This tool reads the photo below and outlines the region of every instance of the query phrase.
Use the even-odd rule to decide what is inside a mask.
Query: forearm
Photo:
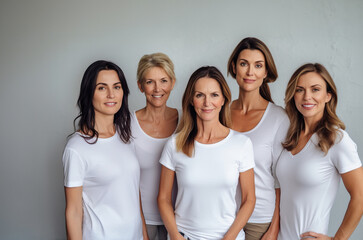
[[[242,204],[240,210],[239,210],[235,219],[228,231],[225,235],[223,239],[223,240],[236,239],[237,236],[242,229],[246,224],[252,213],[254,209],[255,203],[255,196],[251,196],[245,200]]]
[[[82,219],[83,217],[82,210],[74,210],[66,209],[66,221],[67,235],[67,239],[70,240],[82,240]]]
[[[164,224],[169,234],[172,239],[176,237],[179,233],[177,227],[174,212],[174,210],[171,203],[171,200],[169,201],[165,199],[158,199],[158,204],[160,213]]]
[[[280,189],[275,189],[276,193],[275,208],[271,223],[267,231],[262,239],[269,239],[267,240],[273,239],[277,239],[278,234],[280,226],[280,213],[279,215],[280,208],[279,210],[280,204]]]
[[[352,197],[349,203],[348,207],[341,225],[340,226],[333,239],[336,240],[344,240],[349,239],[349,238],[354,231],[357,226],[358,225],[363,213],[363,197],[359,196],[360,197]]]

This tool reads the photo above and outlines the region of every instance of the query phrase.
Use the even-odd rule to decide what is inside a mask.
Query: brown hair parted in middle
[[[339,119],[336,113],[336,108],[338,99],[336,86],[331,76],[324,66],[318,63],[307,63],[298,68],[293,74],[289,80],[285,94],[285,108],[290,121],[290,126],[288,131],[286,140],[283,144],[283,147],[290,151],[297,146],[299,137],[301,132],[305,126],[303,115],[297,110],[294,98],[298,81],[301,76],[310,72],[314,72],[320,75],[326,81],[327,92],[331,94],[331,98],[329,102],[326,103],[323,116],[314,130],[317,134],[319,138],[319,146],[324,153],[327,153],[330,148],[335,142],[339,128],[345,130],[345,124]]]
[[[229,74],[234,78],[236,78],[236,74],[234,73],[233,68],[237,63],[238,57],[241,52],[246,49],[253,50],[258,50],[264,55],[266,63],[266,67],[267,75],[262,84],[259,91],[262,97],[268,101],[273,103],[268,83],[273,82],[278,78],[278,74],[272,55],[269,50],[267,46],[260,40],[252,37],[248,37],[243,39],[235,48],[232,53],[228,61],[227,68]]]
[[[231,122],[229,105],[231,100],[231,93],[227,83],[221,72],[215,67],[211,66],[205,66],[196,70],[191,76],[189,80],[183,96],[182,103],[182,107],[183,113],[182,118],[178,127],[176,131],[177,134],[176,139],[176,145],[177,151],[181,151],[187,155],[187,156],[192,157],[194,149],[194,140],[198,131],[197,127],[196,118],[196,113],[194,108],[192,104],[196,82],[201,78],[206,77],[214,79],[219,83],[221,90],[225,100],[224,105],[223,105],[219,114],[219,120],[225,127],[230,127]]]

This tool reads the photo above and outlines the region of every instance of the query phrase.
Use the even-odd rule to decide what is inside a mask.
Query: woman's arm
[[[239,179],[241,188],[242,196],[242,201],[241,206],[234,221],[226,234],[222,240],[227,240],[231,239],[235,240],[241,230],[245,225],[250,217],[254,209],[256,199],[255,195],[254,172],[253,168],[239,174]]]
[[[329,237],[325,235],[312,232],[308,232],[301,235],[302,237],[307,236],[311,236],[318,240],[328,239],[339,240],[347,240],[351,235],[354,231],[357,226],[358,225],[363,213],[363,168],[362,167],[348,172],[341,175],[345,186],[351,198],[343,220],[338,230],[333,238]]]
[[[140,212],[142,221],[142,225],[143,239],[145,240],[149,240],[148,234],[147,231],[146,224],[143,212],[141,198],[141,194],[139,191],[139,196]]]
[[[172,204],[172,190],[175,176],[175,172],[169,169],[162,165],[161,173],[159,190],[158,199],[158,205],[161,216],[165,226],[169,234],[171,240],[178,240],[178,239],[182,240],[184,239],[178,231],[175,219],[174,210]]]
[[[272,220],[270,225],[267,231],[263,236],[261,240],[276,240],[278,236],[280,220],[280,216],[279,212],[280,208],[279,209],[280,203],[280,188],[276,188],[275,191],[276,193],[275,208]]]
[[[82,223],[83,217],[82,194],[82,187],[65,187],[66,205],[65,215],[66,219],[67,237],[68,240],[82,240]]]

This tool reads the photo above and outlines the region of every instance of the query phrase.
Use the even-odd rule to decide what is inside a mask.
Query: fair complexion
[[[295,104],[298,110],[304,117],[305,128],[299,138],[297,147],[291,151],[292,154],[296,154],[302,150],[313,134],[316,126],[323,116],[325,107],[325,104],[331,100],[331,94],[327,90],[326,82],[319,74],[312,72],[303,75],[299,78],[294,96]],[[363,213],[363,169],[362,167],[341,175],[344,184],[351,198],[342,223],[339,228],[334,237],[330,237],[326,235],[310,231],[301,234],[302,239],[335,240],[349,239],[359,222]]]
[[[193,98],[191,103],[195,110],[197,117],[198,132],[195,140],[202,143],[207,144],[218,142],[225,138],[229,134],[229,129],[222,125],[219,121],[219,114],[224,102],[224,98],[219,83],[214,79],[207,77],[198,79],[195,85]],[[163,166],[162,165],[158,201],[159,209],[164,223],[172,240],[182,240],[184,239],[178,231],[175,219],[174,211],[172,205],[172,190],[175,174],[175,172]],[[239,174],[239,178],[242,195],[242,205],[233,223],[222,240],[235,239],[245,224],[252,213],[255,204],[254,173],[252,169]]]
[[[294,155],[301,151],[309,140],[312,135],[313,135],[315,127],[320,120],[323,116],[326,103],[330,101],[331,97],[331,94],[327,92],[327,86],[325,80],[317,73],[313,72],[309,72],[301,76],[298,81],[294,97],[295,105],[299,112],[303,115],[304,121],[304,129],[300,134],[297,146],[290,152]]]
[[[95,128],[98,132],[100,138],[107,138],[111,137],[115,134],[114,119],[114,115],[118,112],[122,105],[123,92],[121,83],[115,70],[103,70],[98,73],[94,95],[92,101],[95,113]],[[68,240],[82,240],[82,224],[83,218],[82,191],[82,187],[65,187],[66,205],[66,209],[65,213],[66,217],[67,237]],[[143,231],[144,239],[148,239],[146,229],[145,221],[141,210],[141,215],[143,223]]]
[[[231,103],[230,110],[231,108],[232,129],[241,132],[246,132],[255,128],[262,118],[268,105],[268,101],[262,97],[259,91],[264,79],[267,75],[266,63],[265,58],[262,52],[257,50],[244,49],[246,50],[241,51],[237,59],[236,63],[232,63],[233,71],[236,75],[236,81],[239,86],[239,97]],[[271,224],[268,230],[261,239],[264,240],[270,240],[277,239],[279,228],[279,205],[277,205],[279,197],[279,193],[276,193],[276,204],[274,213]]]
[[[267,107],[268,103],[260,94],[259,90],[263,82],[263,80],[267,75],[266,65],[264,56],[261,51],[257,50],[244,49],[238,56],[236,63],[233,63],[233,71],[236,75],[236,80],[239,87],[239,95],[238,99],[233,101],[231,105],[232,129],[241,132],[245,132],[254,128],[260,121]]]
[[[165,138],[170,136],[175,130],[178,120],[178,114],[176,109],[171,108],[166,105],[167,101],[176,81],[170,78],[164,69],[159,67],[151,67],[145,74],[142,81],[137,83],[141,92],[145,94],[146,100],[146,107],[137,111],[136,112],[136,116],[141,127],[145,133],[154,138]]]
[[[112,70],[103,70],[99,72],[96,82],[96,86],[93,98],[93,101],[92,101],[95,113],[95,129],[99,132],[99,137],[104,138],[112,137],[115,133],[114,122],[114,116],[120,109],[122,105],[123,94],[123,90],[119,79],[116,71]]]

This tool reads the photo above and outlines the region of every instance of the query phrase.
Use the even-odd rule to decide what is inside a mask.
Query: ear
[[[142,84],[138,81],[137,83],[138,87],[142,94],[143,92],[144,94],[144,91],[142,87]]]
[[[329,91],[327,94],[326,101],[325,102],[327,103],[331,100],[332,96],[332,95]]]
[[[171,90],[173,90],[176,80],[174,79],[172,79],[172,86]]]
[[[264,80],[266,78],[268,74],[268,70],[266,68],[265,74],[263,78]]]

